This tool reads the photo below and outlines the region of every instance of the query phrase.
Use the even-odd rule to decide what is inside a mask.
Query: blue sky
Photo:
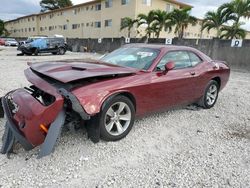
[[[7,20],[14,19],[18,17],[23,16],[34,13],[38,13],[40,10],[40,6],[39,4],[40,0],[1,0],[0,15],[0,19]],[[207,1],[201,0],[179,0],[179,2],[182,2],[187,3],[194,6],[194,7],[191,14],[199,18],[203,18],[204,15],[207,11],[212,10],[216,10],[218,6],[226,2],[229,2],[229,0],[211,0]],[[72,0],[73,4],[77,4],[85,2],[90,0]],[[244,27],[245,29],[250,30],[250,21],[248,20],[242,20],[247,23]]]

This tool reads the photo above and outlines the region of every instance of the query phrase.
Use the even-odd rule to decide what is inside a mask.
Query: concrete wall
[[[243,46],[239,48],[231,47],[231,40],[206,39],[186,39],[178,40],[176,37],[173,41],[173,45],[183,45],[192,47],[196,48],[200,50],[209,56],[213,59],[221,60],[228,62],[231,67],[236,68],[250,69],[250,40],[244,40],[242,45]],[[77,51],[78,52],[83,51],[87,49],[87,51],[103,53],[110,52],[120,47],[125,44],[125,38],[108,38],[102,39],[102,43],[98,43],[98,39],[71,39],[67,38],[67,43],[71,46],[73,51]],[[165,44],[165,39],[164,38],[160,39],[149,39],[147,43],[152,43]],[[137,38],[135,39],[131,39],[130,43],[142,43],[147,41]]]

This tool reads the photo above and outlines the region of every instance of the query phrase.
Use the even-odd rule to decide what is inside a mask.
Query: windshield
[[[126,67],[130,67],[142,70],[147,70],[151,65],[155,59],[158,55],[159,54],[159,50],[148,48],[137,47],[134,47],[130,48],[121,48],[112,52],[106,56],[100,59],[103,61],[112,64]]]
[[[9,41],[15,41],[15,39],[14,39],[13,39],[10,38],[5,40]]]

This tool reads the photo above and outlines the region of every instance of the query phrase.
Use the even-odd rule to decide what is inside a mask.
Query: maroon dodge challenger
[[[88,137],[94,142],[98,142],[100,138],[107,141],[115,141],[124,138],[130,131],[134,123],[135,117],[177,106],[195,103],[207,110],[215,105],[219,93],[225,86],[230,76],[230,69],[225,62],[213,60],[198,50],[188,47],[159,45],[133,44],[124,46],[103,57],[99,60],[80,60],[34,63],[24,72],[31,86],[14,90],[8,93],[1,99],[2,117],[5,113],[6,122],[1,153],[6,154],[13,152],[13,145],[18,142],[23,146],[26,151],[40,145],[42,146],[37,158],[45,156],[52,152],[63,126],[70,128],[77,128],[84,125],[87,129]]]

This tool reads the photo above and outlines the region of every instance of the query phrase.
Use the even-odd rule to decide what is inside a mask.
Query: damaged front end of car
[[[98,123],[96,123],[101,107],[102,98],[109,92],[94,95],[91,91],[86,89],[86,93],[90,92],[91,97],[83,97],[83,92],[75,92],[80,88],[84,91],[86,86],[104,81],[134,74],[137,70],[96,62],[64,62],[48,62],[29,64],[30,68],[26,69],[24,72],[27,79],[32,85],[29,87],[21,88],[10,92],[4,96],[1,100],[2,111],[1,115],[5,114],[6,124],[1,153],[7,154],[12,152],[13,145],[17,142],[21,144],[27,151],[37,146],[42,145],[38,157],[38,159],[51,153],[53,150],[62,128],[64,126],[71,130],[85,124],[88,136],[94,143],[98,142],[100,138],[100,128]]]
[[[45,80],[47,79],[42,79],[30,69],[25,70],[26,78],[34,85],[9,92],[5,96],[1,98],[0,111],[0,116],[6,118],[5,130],[3,137],[3,142],[1,150],[1,154],[9,154],[13,152],[13,147],[16,143],[20,143],[25,150],[30,150],[37,146],[41,145],[41,148],[37,158],[40,158],[50,154],[54,149],[57,140],[60,135],[62,127],[66,124],[77,119],[77,115],[82,120],[89,120],[90,116],[85,111],[75,96],[68,91],[67,85],[63,86],[54,82],[52,84]]]

